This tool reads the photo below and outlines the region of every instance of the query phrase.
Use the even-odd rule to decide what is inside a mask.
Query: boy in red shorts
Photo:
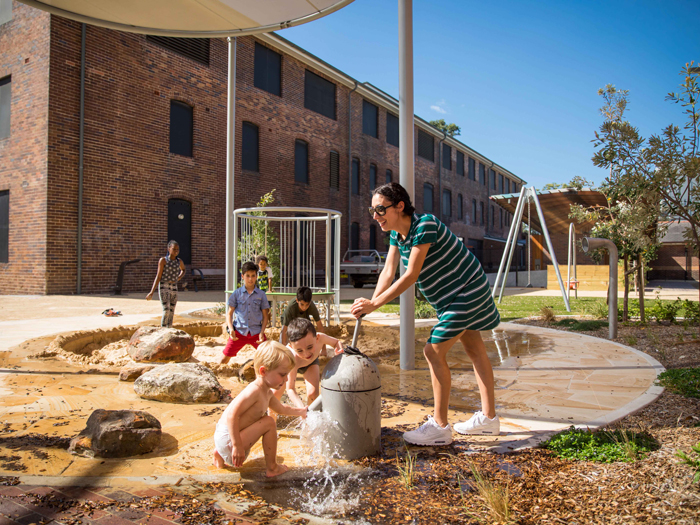
[[[225,364],[240,351],[243,346],[249,344],[257,349],[258,345],[265,341],[264,328],[268,324],[270,306],[265,293],[256,286],[258,273],[258,268],[253,262],[247,262],[242,265],[241,271],[244,285],[236,289],[229,298],[226,323],[230,336],[223,353],[220,363]]]

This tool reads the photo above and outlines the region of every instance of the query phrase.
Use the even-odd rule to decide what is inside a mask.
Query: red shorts
[[[223,354],[228,357],[236,356],[239,351],[246,345],[252,345],[256,350],[260,342],[258,342],[260,334],[243,335],[236,331],[235,332],[237,338],[235,341],[230,337],[223,351]],[[266,340],[263,333],[263,341]]]

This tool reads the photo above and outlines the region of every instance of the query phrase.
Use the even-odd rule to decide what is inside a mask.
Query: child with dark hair
[[[240,351],[243,346],[249,344],[257,349],[258,345],[265,341],[264,329],[267,325],[269,318],[269,303],[265,293],[256,286],[258,273],[258,268],[253,262],[247,262],[242,265],[241,271],[244,285],[236,289],[229,297],[226,324],[230,337],[223,351],[220,363],[225,364]]]
[[[265,292],[272,291],[272,279],[274,276],[267,257],[262,255],[256,257],[256,262],[259,268],[257,282],[259,289]]]
[[[293,319],[301,318],[310,319],[312,316],[316,324],[316,330],[319,332],[323,331],[323,325],[320,319],[320,315],[317,308],[312,300],[312,292],[309,287],[301,286],[296,293],[296,300],[290,302],[283,314],[282,319],[282,330],[280,340],[283,344],[287,344],[287,333],[288,327]]]
[[[322,333],[318,333],[311,321],[305,318],[295,318],[289,324],[288,331],[289,347],[294,355],[294,363],[286,381],[286,393],[292,405],[301,408],[305,406],[295,389],[295,385],[297,373],[302,374],[306,383],[307,401],[308,405],[319,396],[320,373],[319,358],[326,345],[333,347],[336,355],[343,352],[342,343],[337,339]],[[283,386],[275,391],[274,395],[280,400],[285,390]]]
[[[174,312],[178,297],[177,290],[177,283],[185,274],[185,267],[183,261],[177,257],[180,249],[178,241],[170,240],[167,246],[168,254],[159,260],[157,274],[152,287],[151,291],[147,294],[146,299],[151,300],[157,286],[163,309],[163,313],[161,323],[161,327],[172,327],[174,316]]]

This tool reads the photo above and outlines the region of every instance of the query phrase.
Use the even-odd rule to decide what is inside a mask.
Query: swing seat
[[[577,290],[579,285],[579,281],[577,280],[570,280],[569,283],[569,289],[572,290]]]

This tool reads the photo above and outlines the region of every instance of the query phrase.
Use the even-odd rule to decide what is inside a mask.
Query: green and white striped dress
[[[391,231],[390,244],[398,247],[403,263],[407,267],[411,250],[415,246],[423,244],[431,244],[417,281],[419,289],[428,301],[436,310],[439,322],[433,327],[428,343],[438,343],[446,341],[460,334],[465,330],[491,330],[500,324],[500,315],[491,296],[488,280],[479,262],[461,241],[441,222],[431,214],[418,215],[414,213],[407,237],[402,242],[397,232]]]

